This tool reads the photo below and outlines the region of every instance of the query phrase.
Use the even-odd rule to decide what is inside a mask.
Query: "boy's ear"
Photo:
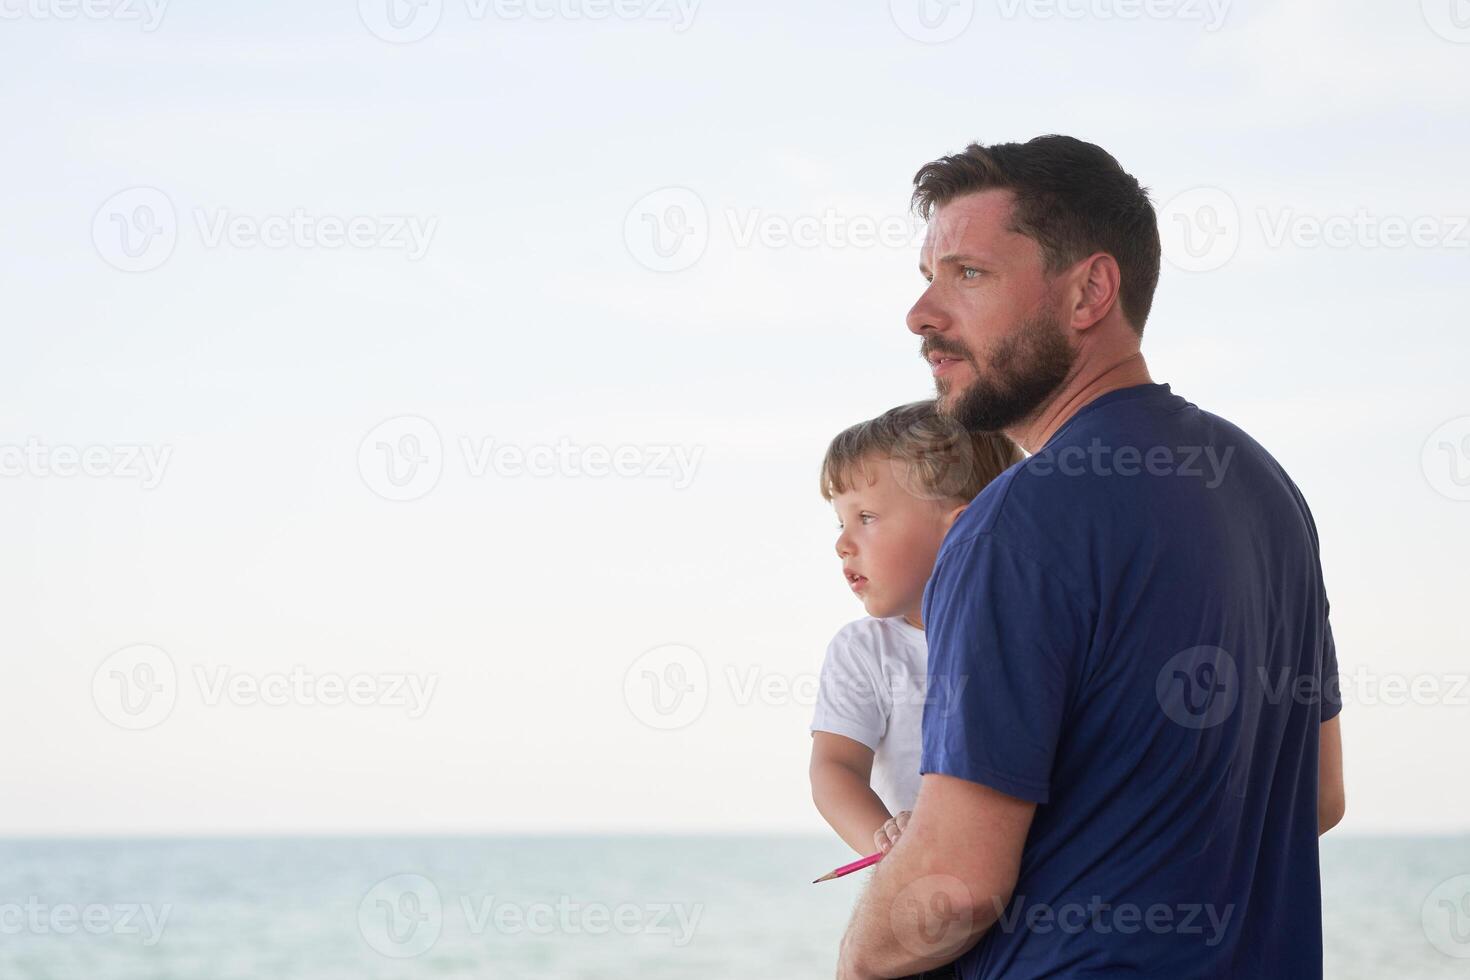
[[[946,532],[950,529],[958,518],[968,507],[968,503],[960,505],[948,512],[944,516],[944,527]]]

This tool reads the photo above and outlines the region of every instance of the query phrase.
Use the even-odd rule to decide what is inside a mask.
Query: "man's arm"
[[[1340,714],[1321,724],[1320,728],[1319,757],[1318,810],[1319,836],[1336,826],[1342,819],[1345,813],[1345,793],[1340,725]]]
[[[929,772],[923,776],[920,793],[903,835],[881,862],[858,903],[842,944],[838,970],[838,980],[859,980],[915,974],[950,963],[976,944],[996,921],[1011,898],[1018,876],[1022,851],[1036,805],[971,781]]]

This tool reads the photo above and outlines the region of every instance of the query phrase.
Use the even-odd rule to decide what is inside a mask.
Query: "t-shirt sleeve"
[[[828,647],[821,670],[811,730],[838,734],[855,740],[876,751],[887,728],[888,718],[887,704],[882,697],[882,669],[877,650],[855,630],[846,629],[833,638]]]
[[[1325,723],[1338,715],[1343,708],[1335,643],[1330,620],[1330,603],[1325,603],[1324,617],[1323,648],[1321,679],[1322,684],[1321,713],[1321,721]]]
[[[924,613],[928,643],[928,697],[923,714],[921,772],[941,773],[979,783],[1024,800],[1044,804],[1050,796],[1052,765],[1091,632],[1085,608],[1054,573],[986,532],[958,543],[940,558],[927,589]]]

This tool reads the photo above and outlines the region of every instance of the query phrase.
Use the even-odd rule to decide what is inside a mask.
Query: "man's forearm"
[[[996,911],[984,907],[992,903],[978,901],[961,879],[946,873],[925,857],[923,843],[904,835],[880,864],[858,902],[841,947],[838,976],[842,980],[909,976],[950,963],[976,944],[996,918]]]
[[[907,976],[945,965],[971,949],[995,923],[1017,887],[1021,857],[1036,805],[980,784],[938,773],[925,773],[917,802],[901,837],[880,864],[859,901],[841,947],[838,975],[841,980]]]

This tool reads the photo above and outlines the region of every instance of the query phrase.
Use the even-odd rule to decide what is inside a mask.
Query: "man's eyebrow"
[[[952,263],[961,264],[984,265],[987,261],[977,256],[959,253],[950,253],[940,257],[939,264]],[[921,256],[919,264],[919,268],[922,274],[927,271],[925,260]]]

